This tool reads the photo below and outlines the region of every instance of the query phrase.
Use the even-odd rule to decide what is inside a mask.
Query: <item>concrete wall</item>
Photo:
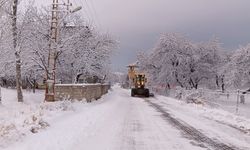
[[[100,98],[101,98],[101,96],[107,93],[110,88],[110,85],[94,84],[86,84],[88,85],[82,84],[56,84],[55,89],[55,100],[57,101],[66,99],[75,100],[80,100],[78,101],[85,100],[86,98],[87,102],[91,102],[91,100],[96,100]]]

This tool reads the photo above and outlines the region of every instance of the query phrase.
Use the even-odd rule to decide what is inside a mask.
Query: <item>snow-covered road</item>
[[[82,105],[82,108],[77,107],[76,111],[56,117],[49,122],[50,127],[35,134],[27,136],[20,141],[8,146],[6,149],[11,150],[79,150],[85,149],[96,150],[174,150],[188,150],[211,149],[226,150],[235,149],[250,149],[250,135],[246,132],[242,132],[250,126],[248,120],[243,120],[245,128],[241,129],[236,126],[227,119],[232,114],[228,114],[223,118],[223,111],[212,110],[195,105],[188,105],[182,102],[169,98],[161,96],[146,99],[142,98],[131,98],[128,90],[115,86],[112,91],[100,100],[93,103]],[[208,115],[216,112],[221,119],[221,122],[215,117]]]

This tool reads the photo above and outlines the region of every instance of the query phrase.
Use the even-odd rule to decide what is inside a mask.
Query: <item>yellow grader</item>
[[[137,96],[141,96],[148,97],[150,96],[149,89],[145,88],[145,84],[147,83],[147,79],[144,73],[140,73],[136,72],[136,70],[135,69],[139,67],[135,65],[129,65],[128,68],[129,68],[128,71],[129,82],[131,90],[131,95],[132,97]]]

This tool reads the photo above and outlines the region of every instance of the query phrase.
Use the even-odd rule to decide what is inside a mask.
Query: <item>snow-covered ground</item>
[[[73,112],[75,108],[79,107],[83,103],[77,102],[73,103],[66,101],[62,102],[50,103],[43,103],[44,99],[44,91],[38,91],[34,94],[30,92],[24,91],[24,103],[18,103],[16,99],[16,91],[11,89],[2,89],[2,104],[0,104],[0,149],[11,145],[17,141],[22,141],[26,137],[31,136],[40,131],[45,130],[50,126],[50,122],[54,122],[55,118],[62,117]]]
[[[216,139],[228,145],[233,145],[239,149],[250,149],[250,119],[236,115],[227,111],[225,111],[219,108],[213,108],[195,104],[187,104],[182,101],[177,101],[174,99],[161,96],[157,96],[157,103],[163,106],[163,108],[167,109],[169,113],[173,115],[176,118],[190,125],[203,133],[207,136],[213,139]]]
[[[179,150],[220,149],[229,147],[231,149],[250,149],[250,120],[248,119],[220,109],[215,109],[200,105],[191,104],[187,104],[182,101],[162,96],[158,96],[146,99],[142,98],[131,98],[129,90],[114,86],[110,92],[99,100],[92,103],[76,102],[69,102],[43,103],[44,92],[40,91],[35,94],[27,92],[24,94],[25,100],[24,104],[15,103],[15,91],[7,89],[2,89],[3,101],[0,107],[0,149],[9,150],[70,150],[86,149],[97,150],[101,149],[128,150],[132,149],[143,150]]]
[[[232,91],[228,91],[224,93],[220,92],[222,91],[217,91],[205,89],[193,90],[185,90],[180,88],[174,89],[168,92],[166,92],[162,87],[161,89],[155,90],[154,91],[155,93],[159,93],[162,95],[167,95],[171,97],[179,99],[180,97],[180,93],[182,93],[181,95],[181,99],[185,101],[188,96],[193,94],[196,93],[201,93],[201,97],[198,97],[203,101],[205,105],[209,107],[218,109],[222,109],[231,113],[237,114],[239,116],[246,117],[250,120],[250,93],[242,94],[242,90],[238,95],[236,90]],[[240,102],[240,96],[244,96],[245,102],[244,104]],[[237,103],[238,100],[238,105]]]
[[[239,116],[248,117],[246,118],[250,119],[250,94],[244,94],[245,99],[245,103],[244,104],[240,103],[238,103],[238,106],[237,105],[237,93],[235,92],[231,92],[228,98],[226,94],[221,94],[215,99],[213,103],[218,107],[222,109],[231,113],[235,113]],[[238,107],[238,111],[236,111],[237,107]],[[240,101],[240,98],[238,98],[239,102]]]

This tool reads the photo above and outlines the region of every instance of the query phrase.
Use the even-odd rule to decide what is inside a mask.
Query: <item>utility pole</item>
[[[53,0],[52,7],[52,17],[51,21],[50,38],[49,50],[48,63],[48,70],[46,74],[46,88],[45,101],[54,101],[55,87],[55,76],[56,62],[55,58],[57,51],[58,33],[58,21],[59,5],[58,0]]]
[[[1,90],[1,85],[0,87],[0,105],[2,103],[2,99]]]
[[[23,102],[22,88],[21,71],[21,59],[20,55],[21,51],[20,47],[18,47],[17,40],[17,8],[18,0],[14,0],[13,2],[13,6],[12,21],[12,26],[13,42],[13,47],[15,51],[16,65],[16,80],[17,96],[18,102]]]
[[[59,27],[60,22],[59,21],[59,13],[62,12],[67,12],[67,14],[76,12],[77,11],[81,9],[81,7],[77,7],[75,10],[71,11],[70,10],[70,6],[72,6],[72,3],[71,5],[70,0],[67,0],[67,4],[60,4],[59,1],[60,0],[53,0],[52,7],[52,16],[51,21],[50,38],[49,51],[48,64],[48,68],[46,74],[46,86],[45,101],[51,102],[55,101],[55,93],[56,71],[56,59],[58,44]],[[59,5],[61,5],[67,6],[67,10],[66,11],[60,10],[59,9]]]
[[[70,11],[70,6],[72,6],[72,3],[71,5],[70,0],[67,0],[67,4],[66,5],[67,9],[67,13],[71,12]]]

